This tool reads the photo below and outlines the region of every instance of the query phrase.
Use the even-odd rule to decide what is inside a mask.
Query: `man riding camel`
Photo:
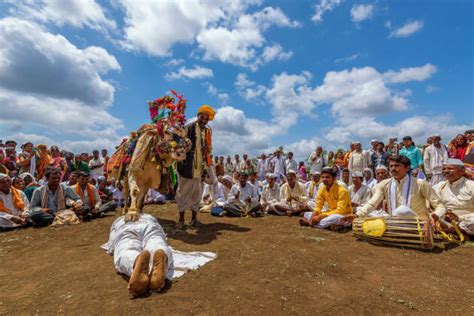
[[[178,164],[178,186],[176,198],[179,211],[179,220],[177,229],[184,229],[184,220],[185,210],[189,208],[193,211],[190,226],[196,227],[200,225],[196,215],[199,211],[199,205],[202,195],[202,183],[203,179],[210,176],[213,177],[212,167],[212,130],[207,125],[208,122],[214,120],[215,112],[209,105],[204,105],[199,108],[196,121],[190,124],[185,127],[187,136],[192,142],[192,148],[186,155],[186,159]]]

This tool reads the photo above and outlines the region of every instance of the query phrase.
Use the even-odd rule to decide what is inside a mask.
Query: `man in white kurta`
[[[350,198],[351,196],[351,201],[353,209],[357,212],[358,209],[367,203],[372,195],[371,190],[368,186],[362,183],[363,175],[361,172],[355,172],[352,174],[353,184],[349,188]]]
[[[352,151],[349,161],[348,167],[352,173],[356,171],[363,172],[364,169],[369,167],[369,158],[368,153],[363,151],[360,142],[355,142],[354,145],[354,151]]]
[[[464,177],[465,169],[463,162],[457,159],[447,159],[443,168],[443,175],[447,180],[441,182],[434,186],[434,190],[438,195],[448,211],[443,220],[448,223],[452,220],[456,219],[459,224],[459,228],[465,233],[470,236],[474,236],[474,182]],[[454,232],[451,225],[447,224],[450,232]]]
[[[286,175],[287,179],[287,182],[281,186],[280,193],[280,202],[274,204],[275,214],[278,215],[286,215],[290,216],[294,215],[299,214],[308,210],[306,203],[308,199],[305,187],[303,183],[297,181],[296,170],[288,170]]]
[[[277,183],[280,183],[283,178],[284,178],[285,172],[285,162],[282,156],[281,155],[281,150],[277,149],[275,153],[275,155],[270,161],[270,168],[274,174],[276,178]]]
[[[262,210],[266,213],[274,211],[274,204],[280,202],[280,187],[278,183],[276,183],[275,175],[272,172],[267,175],[267,183],[263,187],[261,199]]]
[[[173,257],[172,252],[166,241],[166,236],[161,226],[156,219],[150,214],[135,214],[139,218],[137,220],[125,221],[127,215],[117,218],[112,225],[109,236],[108,242],[102,246],[109,254],[113,255],[115,268],[118,272],[131,277],[129,284],[129,289],[132,295],[137,295],[144,294],[149,289],[159,291],[164,285],[164,280],[158,280],[160,284],[153,285],[153,273],[156,268],[164,268],[164,275],[168,281],[172,279],[174,268]],[[141,273],[136,269],[144,269],[144,275],[140,278],[133,278],[133,274]],[[139,261],[139,256],[144,256],[145,253],[148,262]],[[149,283],[145,286],[146,280],[146,276],[149,276]]]
[[[316,204],[316,200],[319,189],[323,186],[321,179],[321,174],[319,171],[315,171],[311,174],[311,178],[310,181],[306,182],[305,186],[306,192],[308,197],[307,206],[311,210],[315,208]]]
[[[443,169],[443,164],[447,162],[448,156],[446,146],[440,142],[441,139],[439,135],[433,135],[432,137],[433,143],[425,149],[424,153],[423,162],[425,170],[426,175],[431,178],[429,183],[434,186],[438,183],[444,180],[442,169]]]
[[[239,182],[233,185],[229,193],[228,200],[226,204],[224,205],[225,215],[236,217],[249,215],[256,216],[261,216],[261,206],[259,202],[259,198],[253,185],[248,182],[248,176],[245,171],[241,171],[239,177]]]
[[[12,228],[24,226],[28,223],[29,202],[24,192],[18,190],[11,185],[11,178],[5,174],[0,174],[0,228]]]
[[[363,206],[358,209],[355,215],[358,217],[366,217],[378,207],[383,200],[387,200],[387,211],[390,216],[401,215],[397,210],[403,208],[403,215],[417,216],[423,218],[427,218],[433,209],[435,214],[439,217],[443,216],[446,210],[440,199],[427,181],[410,176],[410,160],[404,156],[396,155],[389,158],[389,166],[392,177],[377,184],[375,192],[371,199]],[[346,218],[352,218],[355,216],[351,215]],[[409,209],[409,212],[404,211]]]
[[[326,162],[323,156],[323,148],[320,146],[318,146],[313,153],[312,152],[308,159],[308,163],[310,167],[310,173],[319,172],[321,172],[322,168],[326,165]],[[298,169],[293,169],[296,170]]]

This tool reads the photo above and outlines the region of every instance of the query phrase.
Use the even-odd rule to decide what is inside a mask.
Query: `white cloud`
[[[172,59],[170,60],[164,64],[167,67],[173,67],[181,65],[185,62],[184,61],[183,59]]]
[[[123,47],[130,50],[141,51],[154,56],[167,56],[171,54],[172,47],[178,43],[192,44],[197,43],[204,60],[218,60],[222,62],[256,69],[265,62],[257,57],[266,46],[266,39],[264,34],[271,26],[284,27],[299,27],[300,23],[289,19],[280,8],[266,7],[251,14],[247,13],[249,7],[262,4],[260,0],[237,1],[228,0],[222,1],[202,1],[198,0],[180,1],[159,1],[139,2],[132,0],[120,0],[125,12],[125,19],[124,38],[122,42]],[[282,51],[280,54],[282,59],[291,57]]]
[[[405,97],[387,87],[382,74],[372,67],[366,67],[362,68],[354,68],[351,70],[345,70],[337,72],[333,71],[328,72],[323,80],[323,84],[315,88],[314,94],[317,102],[331,104],[332,114],[347,118],[352,118],[366,115],[388,113],[395,111],[400,111],[408,109],[408,102]]]
[[[427,85],[425,88],[426,93],[431,94],[436,92],[440,89],[438,87],[431,85]]]
[[[115,58],[102,48],[93,46],[80,50],[61,35],[54,35],[46,31],[39,24],[13,18],[0,19],[0,86],[12,90],[42,94],[59,98],[75,99],[94,106],[109,106],[112,102],[115,89],[110,83],[102,79],[100,75],[107,73],[112,70],[120,70],[120,66]]]
[[[323,20],[323,16],[324,14],[333,10],[338,6],[341,4],[342,0],[320,0],[318,4],[315,5],[315,12],[313,16],[312,17],[312,21],[317,22],[322,22]]]
[[[274,56],[271,55],[271,51],[279,48],[275,45],[268,48],[265,47],[265,38],[263,34],[267,29],[274,25],[281,27],[297,27],[301,25],[298,22],[292,21],[278,8],[267,7],[253,14],[245,14],[240,16],[230,27],[222,26],[211,27],[204,30],[196,37],[200,48],[204,51],[204,60],[219,60],[223,62],[250,68],[254,70],[266,62],[278,57],[283,60],[291,57],[292,52],[284,53],[280,45],[280,51]],[[257,51],[262,48],[267,49],[267,58],[271,56],[272,58],[267,60],[258,58]]]
[[[218,155],[238,153],[242,153],[246,152],[250,154],[254,154],[260,152],[270,146],[272,137],[278,134],[278,127],[261,120],[246,117],[245,113],[242,110],[229,106],[218,108],[214,121],[210,122],[213,129],[213,141],[214,153]]]
[[[199,66],[193,66],[195,67],[191,68],[182,67],[176,72],[167,73],[165,76],[166,79],[170,81],[178,79],[186,78],[189,79],[200,79],[212,77],[214,76],[212,69],[207,68]]]
[[[293,53],[292,51],[284,52],[282,47],[280,46],[282,45],[276,44],[278,45],[269,46],[265,47],[263,51],[263,63],[267,63],[273,60],[277,60],[284,61],[288,60],[292,57]]]
[[[327,130],[325,138],[332,143],[335,147],[345,145],[345,148],[351,141],[358,140],[368,145],[371,139],[376,138],[387,142],[389,138],[398,137],[401,141],[402,137],[409,135],[413,137],[415,143],[423,143],[431,135],[435,132],[445,137],[444,141],[447,142],[458,133],[462,133],[469,128],[473,124],[459,125],[454,123],[451,115],[425,116],[420,116],[416,115],[391,124],[387,124],[377,120],[373,117],[368,116],[359,118],[338,126],[338,125]]]
[[[427,64],[420,67],[415,67],[403,68],[398,71],[391,70],[383,74],[385,81],[392,83],[403,83],[411,81],[423,81],[430,78],[433,74],[437,72],[437,67],[431,64]]]
[[[372,17],[374,9],[374,6],[370,4],[358,4],[360,5],[355,5],[352,7],[350,12],[352,21],[358,23],[363,21]]]
[[[313,90],[308,85],[311,75],[309,72],[304,72],[299,75],[290,75],[285,72],[278,75],[273,76],[272,81],[272,87],[267,89],[266,96],[267,100],[272,104],[272,111],[274,116],[273,120],[281,129],[285,130],[294,125],[301,115],[314,116],[313,110],[316,106],[316,99]]]
[[[226,105],[228,102],[230,98],[230,96],[226,93],[219,90],[212,84],[206,82],[205,87],[206,85],[208,89],[208,93],[216,97],[222,105]]]
[[[246,74],[242,73],[239,73],[236,78],[236,80],[234,84],[239,94],[247,101],[254,101],[260,97],[263,96],[267,89],[262,85],[258,85],[253,81],[249,80]]]
[[[349,56],[340,58],[334,60],[335,63],[342,63],[349,62],[353,61],[357,59],[361,56],[358,52],[357,54],[353,54]]]
[[[97,139],[107,139],[112,147],[120,140],[118,132],[123,126],[123,122],[108,112],[108,108],[113,103],[115,88],[101,77],[113,70],[120,71],[120,66],[116,59],[103,48],[93,46],[79,49],[62,36],[52,34],[36,23],[15,18],[5,18],[0,21],[0,105],[0,134],[24,137],[29,134],[35,134],[37,141],[57,140],[57,143],[66,142],[93,142]]]
[[[95,0],[42,0],[38,1],[22,0],[15,1],[16,8],[13,13],[29,19],[34,19],[41,22],[46,22],[55,24],[59,26],[69,25],[74,27],[81,28],[86,27],[98,30],[115,29],[116,25],[115,21],[106,17],[106,12],[103,7],[98,4]]]
[[[423,28],[425,22],[418,20],[410,22],[409,22],[404,25],[401,27],[396,29],[390,33],[389,38],[392,37],[402,38],[403,37],[407,37],[419,31]],[[391,24],[388,25],[391,26]]]

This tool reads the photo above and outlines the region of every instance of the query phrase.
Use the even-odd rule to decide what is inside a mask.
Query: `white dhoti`
[[[166,236],[161,226],[155,218],[148,214],[141,214],[140,219],[134,222],[125,222],[123,216],[118,218],[112,225],[108,242],[101,247],[109,253],[114,255],[114,264],[117,271],[129,276],[132,274],[134,264],[137,257],[143,250],[149,250],[152,259],[155,252],[160,249],[164,251],[168,259],[168,264],[166,268],[166,278],[172,280],[174,269],[173,256],[172,252],[166,241]],[[153,263],[151,259],[149,270],[150,273]]]
[[[474,236],[474,214],[466,214],[468,215],[460,216],[459,219],[459,224],[458,224],[460,229],[469,235]]]
[[[191,208],[193,212],[199,212],[199,206],[202,195],[203,187],[201,179],[197,178],[190,179],[182,177],[181,175],[178,175],[178,187],[176,197],[176,201],[178,205],[179,212],[181,213],[185,212],[186,209]]]
[[[324,218],[317,224],[312,227],[318,228],[325,229],[331,226],[332,225],[341,225],[345,227],[350,227],[352,223],[343,220],[345,216],[344,215],[336,214],[332,214]],[[303,217],[307,220],[311,220],[313,212],[305,212]]]

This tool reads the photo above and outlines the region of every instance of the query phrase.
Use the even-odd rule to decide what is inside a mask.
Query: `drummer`
[[[389,216],[416,216],[422,218],[427,218],[431,210],[427,208],[428,203],[438,217],[444,216],[446,210],[443,204],[428,182],[424,180],[416,178],[410,175],[410,161],[407,157],[399,155],[389,156],[389,167],[392,177],[381,182],[376,185],[374,194],[368,202],[357,210],[356,214],[346,216],[346,220],[351,221],[356,217],[366,217],[377,208],[378,205],[385,199],[387,203],[387,211]]]

